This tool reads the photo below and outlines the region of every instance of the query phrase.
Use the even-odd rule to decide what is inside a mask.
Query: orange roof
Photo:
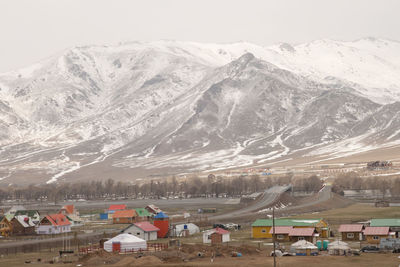
[[[61,208],[64,209],[66,212],[66,214],[73,214],[74,212],[74,205],[72,204],[70,205],[66,205]]]
[[[136,217],[137,215],[136,211],[134,210],[118,210],[113,214],[113,218],[129,218]]]
[[[114,205],[110,205],[108,210],[124,210],[126,209],[126,205],[124,204],[112,204]]]
[[[71,224],[69,220],[67,219],[65,215],[61,214],[49,214],[51,215],[46,215],[46,217],[50,222],[52,225],[57,226],[62,226],[69,225]]]

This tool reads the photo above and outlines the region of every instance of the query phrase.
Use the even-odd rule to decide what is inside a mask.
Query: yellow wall
[[[272,229],[271,228],[270,226],[253,226],[252,229],[252,238],[272,238],[272,234],[271,234],[268,232]],[[265,230],[265,232],[262,231]]]

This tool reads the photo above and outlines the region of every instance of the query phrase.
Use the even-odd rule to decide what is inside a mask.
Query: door
[[[119,242],[113,242],[112,245],[112,251],[115,252],[120,252],[121,250],[121,243]]]

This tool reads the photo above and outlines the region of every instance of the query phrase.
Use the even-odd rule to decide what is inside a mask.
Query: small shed
[[[366,240],[369,244],[375,244],[375,245],[379,244],[381,239],[384,238],[389,238],[394,237],[396,233],[395,232],[391,232],[389,231],[389,227],[366,227],[363,232],[364,236],[365,236]]]
[[[230,232],[224,229],[217,227],[218,228],[208,230],[203,232],[203,243],[208,243],[215,244],[229,242],[230,240]]]
[[[348,255],[351,251],[351,249],[348,244],[342,241],[335,241],[329,244],[328,245],[328,253],[331,255]]]
[[[104,250],[108,252],[130,252],[143,250],[147,250],[147,245],[146,241],[140,238],[130,234],[124,233],[119,235],[118,235],[111,239],[105,242],[104,243]]]
[[[135,210],[137,214],[137,221],[149,221],[151,219],[152,215],[151,213],[144,208],[136,208]]]
[[[152,224],[150,222],[145,221],[141,222],[134,223],[122,231],[122,232],[134,235],[147,241],[156,240],[157,240],[157,233],[160,229],[156,227]]]
[[[301,240],[292,244],[290,250],[292,253],[296,253],[296,255],[306,256],[317,255],[318,255],[318,248],[313,244],[305,240]]]
[[[289,236],[290,240],[295,241],[301,240],[305,240],[309,242],[314,243],[316,242],[316,238],[318,235],[318,234],[314,228],[308,227],[310,228],[294,228],[290,229],[288,236]]]
[[[137,217],[136,211],[134,210],[117,210],[113,215],[113,224],[126,224],[135,222],[135,218]]]
[[[364,229],[364,225],[360,224],[341,224],[338,231],[341,233],[342,239],[342,240],[351,241],[359,241],[363,240],[363,235],[362,233]]]
[[[275,237],[274,234],[274,227],[271,228],[269,232],[276,241],[285,242],[291,241],[290,240],[289,234],[293,227],[291,226],[275,226]]]
[[[112,214],[119,210],[126,210],[127,206],[124,204],[112,204],[114,205],[110,205],[107,211],[108,213]]]
[[[153,225],[160,229],[161,230],[157,232],[157,236],[158,238],[162,238],[167,237],[167,236],[169,232],[169,216],[162,212],[159,212],[154,218]]]

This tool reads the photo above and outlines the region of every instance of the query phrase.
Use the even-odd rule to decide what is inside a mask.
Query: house
[[[365,235],[366,241],[370,244],[379,244],[381,239],[383,238],[387,238],[394,237],[395,235],[395,233],[389,231],[389,227],[366,227],[363,232],[364,237]]]
[[[71,223],[71,227],[82,226],[83,224],[83,220],[80,218],[79,213],[75,208],[74,205],[70,204],[72,205],[66,205],[62,207],[58,213],[61,214],[65,215],[67,218]]]
[[[319,235],[313,227],[309,227],[305,228],[291,228],[288,235],[291,241],[296,241],[305,240],[311,243],[315,243],[316,241],[316,237],[319,236]]]
[[[6,216],[0,216],[0,235],[4,237],[7,237],[11,235],[12,233],[12,225],[10,221],[8,220]]]
[[[49,214],[51,215],[46,215],[40,222],[36,230],[37,234],[58,234],[62,233],[71,232],[71,224],[69,220],[67,219],[65,215],[61,214]]]
[[[217,228],[209,230],[203,232],[203,243],[219,244],[222,243],[229,242],[230,240],[230,232],[221,228],[217,227]]]
[[[30,218],[30,219],[35,225],[39,223],[40,221],[40,213],[36,210],[18,210],[15,212],[15,216],[26,216]]]
[[[152,215],[149,211],[144,208],[136,208],[135,210],[137,214],[137,221],[149,221],[151,219]]]
[[[390,231],[391,232],[395,232],[397,239],[400,235],[400,219],[392,218],[388,218],[390,219],[372,219],[370,222],[370,226],[373,227],[389,227]]]
[[[364,229],[364,225],[360,224],[341,224],[338,230],[341,234],[343,242],[344,241],[359,241],[363,240],[363,235],[362,233]]]
[[[162,210],[156,206],[152,204],[151,204],[147,206],[146,205],[145,209],[152,214],[156,215],[157,214],[161,212],[162,212]]]
[[[15,235],[31,235],[35,234],[35,225],[32,221],[30,217],[23,215],[16,215],[10,222],[12,226],[12,234]]]
[[[293,228],[293,226],[275,226],[275,228],[273,227],[272,226],[270,230],[269,233],[273,237],[274,237],[274,233],[275,235],[275,240],[279,242],[289,242],[290,240],[289,233]],[[275,229],[275,233],[274,232]]]
[[[137,214],[135,210],[116,210],[114,214],[113,215],[113,224],[125,224],[132,223],[136,221]]]
[[[20,210],[26,210],[26,208],[22,206],[18,206],[20,205],[16,206],[12,206],[4,215],[8,218],[6,219],[10,220],[14,217],[16,212]]]
[[[125,208],[127,208],[125,204],[113,204],[115,205],[110,205],[107,212],[110,214],[112,214],[116,212],[116,211],[125,210],[127,209]]]
[[[294,228],[305,228],[314,227],[320,237],[325,238],[329,237],[330,231],[328,224],[322,219],[275,219],[275,226],[291,226]],[[252,225],[252,238],[272,238],[272,233],[270,233],[273,224],[272,219],[257,219]]]
[[[147,221],[143,221],[141,222],[133,223],[121,232],[131,234],[136,236],[147,241],[153,240],[157,240],[157,233],[160,229],[154,226],[154,225]]]

